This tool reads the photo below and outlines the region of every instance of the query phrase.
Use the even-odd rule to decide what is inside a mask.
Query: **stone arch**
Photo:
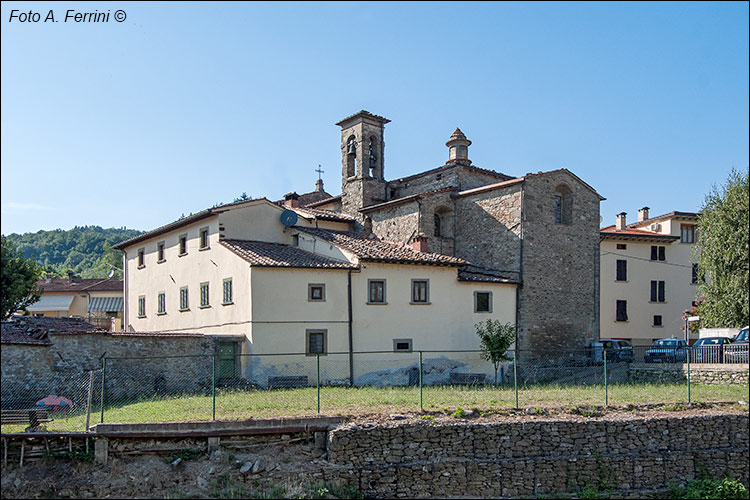
[[[453,218],[453,211],[451,208],[444,205],[440,205],[435,208],[433,216],[434,230],[433,232],[434,236],[443,237],[453,237],[453,226],[452,222]]]
[[[573,207],[573,193],[571,189],[567,184],[563,183],[556,186],[554,196],[554,217],[555,223],[562,224],[572,224],[573,219],[572,215]]]
[[[369,138],[367,146],[368,147],[367,152],[367,167],[371,172],[371,176],[377,179],[382,179],[382,173],[379,167],[378,148],[377,138],[372,134]]]
[[[352,134],[347,140],[345,145],[346,165],[346,177],[354,177],[356,174],[356,137]]]

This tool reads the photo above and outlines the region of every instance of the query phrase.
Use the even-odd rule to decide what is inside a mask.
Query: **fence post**
[[[608,405],[608,390],[607,369],[607,353],[606,349],[603,349],[603,359],[604,375],[605,397],[605,406]]]
[[[423,355],[422,351],[419,351],[419,380],[420,402],[420,411],[423,411]]]
[[[690,350],[690,346],[688,346],[687,351],[687,379],[688,399],[688,403],[692,402],[691,401],[691,382],[690,363],[690,359],[691,355]]]
[[[514,379],[515,402],[515,408],[517,409],[519,408],[518,395],[517,372],[517,350],[514,349],[513,365]]]
[[[216,353],[212,358],[212,420],[216,420]]]
[[[316,354],[317,370],[316,378],[317,396],[317,413],[319,416],[320,412],[320,354]]]
[[[90,417],[91,413],[93,396],[94,374],[94,370],[89,371],[89,384],[87,398],[87,409],[85,425],[85,431],[88,432],[90,425]]]
[[[105,399],[105,387],[106,373],[107,359],[105,356],[102,363],[102,372],[101,395],[101,410],[100,423],[104,423]]]

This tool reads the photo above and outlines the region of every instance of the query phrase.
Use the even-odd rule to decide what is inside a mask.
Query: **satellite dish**
[[[108,278],[112,278],[114,275],[114,270],[112,270],[114,269],[110,270],[108,274]]]
[[[282,224],[287,227],[291,227],[295,225],[298,219],[296,212],[287,209],[283,211],[280,217]]]

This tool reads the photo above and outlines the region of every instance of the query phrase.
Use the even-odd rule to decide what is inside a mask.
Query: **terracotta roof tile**
[[[311,203],[306,204],[304,208],[310,208],[315,207],[329,203],[339,201],[341,201],[342,197],[341,193],[338,195],[334,196]]]
[[[79,318],[52,318],[14,315],[10,321],[2,321],[0,328],[0,335],[2,344],[51,345],[49,334],[107,333],[105,331]]]
[[[283,244],[256,241],[234,240],[222,240],[221,244],[248,262],[253,266],[262,267],[316,268],[345,269],[356,268],[357,266],[347,261],[341,261],[315,254],[298,248]]]
[[[322,220],[341,222],[351,222],[355,221],[355,218],[345,214],[328,210],[324,210],[306,207],[291,208],[301,216],[307,218],[316,218]]]
[[[628,228],[620,230],[616,229],[614,224],[600,229],[600,239],[621,237],[624,238],[639,238],[659,240],[670,240],[670,241],[679,239],[679,237],[670,235],[654,233],[654,232],[644,230]]]
[[[75,278],[72,282],[68,279],[52,279],[48,282],[45,280],[40,280],[37,282],[39,286],[44,288],[44,292],[54,292],[105,291],[123,291],[123,281],[119,280],[96,278],[92,279],[82,278]]]
[[[438,254],[418,252],[409,246],[399,243],[383,241],[378,239],[358,237],[348,232],[333,231],[295,226],[296,229],[332,243],[355,254],[360,260],[381,262],[411,264],[454,265],[466,264],[467,262],[459,258]]]
[[[458,277],[458,281],[480,282],[503,283],[519,284],[518,272],[505,272],[497,270],[479,267],[470,264],[468,265],[459,267]]]

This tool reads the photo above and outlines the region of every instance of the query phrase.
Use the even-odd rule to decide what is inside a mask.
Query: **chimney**
[[[295,192],[291,192],[284,195],[284,206],[290,208],[295,208],[299,207],[299,195]]]
[[[626,229],[626,212],[622,212],[616,215],[616,228],[617,230],[621,230]]]
[[[51,283],[53,274],[49,272],[46,275],[45,283]]]
[[[322,179],[318,179],[316,182],[315,187],[315,192],[323,192],[324,190],[323,183]]]
[[[649,217],[649,207],[644,207],[640,209],[639,208],[638,217],[638,222],[641,222],[648,219]]]
[[[419,233],[415,237],[412,243],[412,247],[415,251],[425,253],[428,251],[428,239],[426,235]]]
[[[457,128],[446,143],[449,149],[449,159],[445,164],[454,163],[459,163],[467,165],[471,165],[471,161],[468,158],[468,147],[471,143],[459,128]]]
[[[72,283],[74,282],[74,273],[71,271],[67,271],[69,282]]]

